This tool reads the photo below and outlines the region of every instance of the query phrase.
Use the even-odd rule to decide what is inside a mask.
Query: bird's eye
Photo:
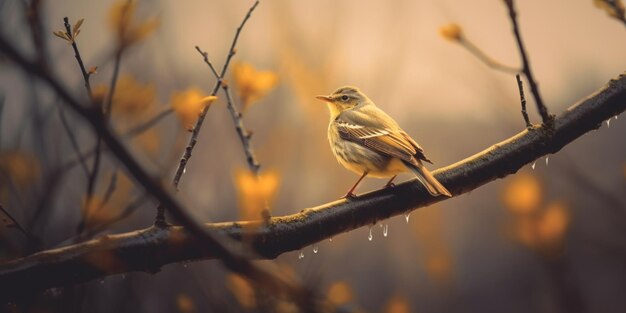
[[[341,98],[341,100],[345,102],[349,100],[350,97],[346,95],[343,95]]]

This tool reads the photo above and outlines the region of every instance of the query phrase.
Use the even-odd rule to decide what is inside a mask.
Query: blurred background
[[[439,28],[452,22],[461,26],[463,35],[495,60],[517,68],[521,64],[505,6],[501,1],[296,1],[262,1],[243,30],[227,80],[232,86],[246,126],[253,132],[252,142],[261,166],[261,184],[250,183],[245,157],[221,92],[210,109],[193,156],[179,187],[178,197],[202,221],[233,221],[249,215],[256,207],[249,199],[260,196],[270,201],[272,215],[285,215],[338,199],[358,177],[337,164],[327,144],[328,110],[313,97],[346,85],[358,86],[420,143],[437,168],[456,162],[524,130],[515,75],[490,69],[458,43],[442,37]],[[626,312],[626,124],[616,117],[548,158],[465,195],[385,221],[371,229],[358,229],[312,247],[280,256],[275,262],[323,294],[344,312]],[[87,230],[122,216],[120,220],[106,227],[104,232],[115,233],[147,227],[153,222],[155,203],[147,199],[126,217],[123,209],[143,195],[112,158],[105,154],[90,205],[85,205],[87,178],[81,164],[59,170],[77,157],[67,131],[71,132],[82,152],[92,149],[96,141],[90,129],[41,84],[5,59],[0,60],[0,204],[45,249],[73,243],[85,214]],[[235,32],[252,1],[137,1],[132,23],[139,35],[124,47],[117,90],[113,100],[112,124],[121,135],[166,111],[156,125],[125,141],[147,169],[169,183],[190,134],[186,130],[198,111],[187,109],[211,92],[215,79],[193,46],[200,46],[220,70]],[[533,70],[550,113],[558,114],[626,70],[626,28],[589,0],[555,0],[551,1],[518,1],[519,22]],[[158,312],[257,311],[258,292],[213,260],[165,266],[159,274],[134,273],[112,276],[74,288],[70,303],[76,312]],[[42,1],[40,10],[46,59],[60,80],[80,98],[87,100],[82,77],[69,43],[51,33],[63,29],[63,17],[68,16],[72,24],[84,17],[77,40],[86,68],[98,67],[90,77],[95,96],[106,94],[113,73],[114,57],[120,39],[116,34],[118,1]],[[29,1],[1,0],[0,7],[1,33],[30,57],[37,55],[25,15]],[[0,255],[4,261],[31,252],[28,241],[3,212]],[[53,293],[36,305],[37,312],[64,311]],[[386,181],[369,178],[356,190],[360,193],[381,188]],[[527,107],[533,122],[540,122],[531,98]],[[289,313],[289,306],[276,308]]]

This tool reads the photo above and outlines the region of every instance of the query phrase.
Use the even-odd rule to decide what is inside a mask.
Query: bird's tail
[[[411,169],[416,176],[419,181],[423,184],[429,193],[433,196],[443,195],[449,197],[453,196],[421,163],[416,164],[411,164],[407,166]]]

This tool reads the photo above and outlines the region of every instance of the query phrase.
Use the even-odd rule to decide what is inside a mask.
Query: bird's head
[[[336,90],[331,94],[327,96],[323,95],[316,96],[316,98],[327,103],[329,108],[331,112],[331,117],[335,117],[342,112],[353,108],[357,106],[364,105],[372,103],[370,99],[357,88],[349,86],[345,86],[340,88]]]

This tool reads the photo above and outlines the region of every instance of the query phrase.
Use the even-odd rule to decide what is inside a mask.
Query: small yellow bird
[[[338,162],[346,168],[362,176],[347,193],[344,198],[356,197],[353,192],[364,177],[368,175],[379,178],[391,177],[386,187],[394,186],[392,182],[398,173],[412,171],[432,196],[444,195],[451,198],[451,193],[425,168],[421,161],[432,163],[424,154],[423,149],[407,134],[400,127],[393,119],[375,105],[368,97],[355,87],[347,86],[338,89],[328,96],[319,95],[315,97],[327,103],[330,111],[330,122],[328,130],[328,136],[331,148]]]

